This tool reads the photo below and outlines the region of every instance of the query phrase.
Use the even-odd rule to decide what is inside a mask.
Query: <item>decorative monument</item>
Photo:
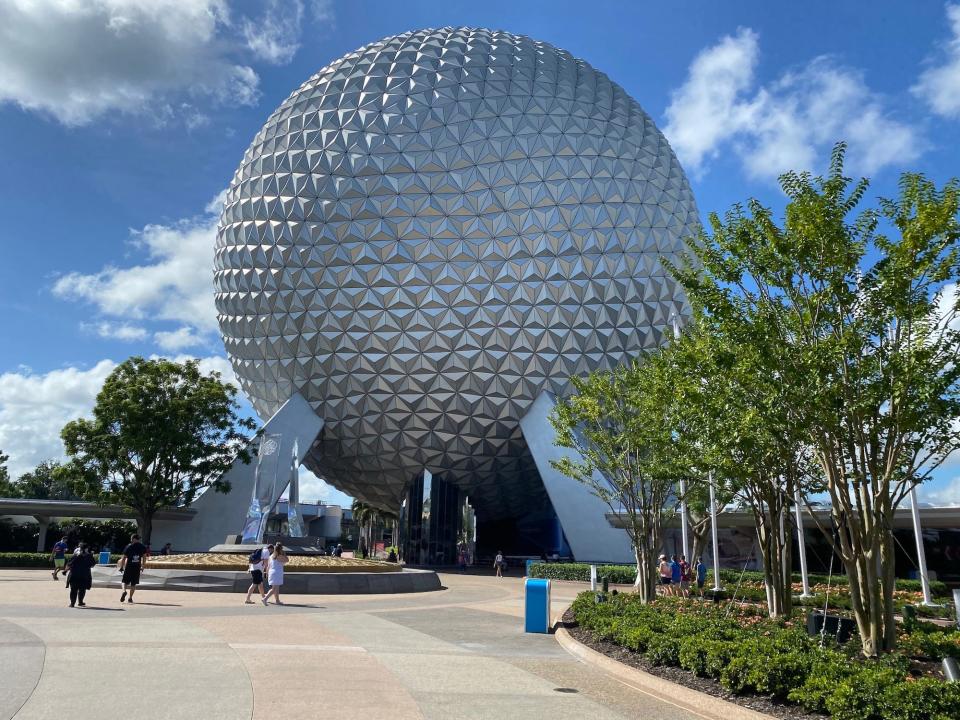
[[[466,533],[461,519],[474,512],[482,541],[484,527],[513,528],[511,537],[541,537],[581,559],[631,557],[624,533],[607,527],[597,500],[551,470],[549,460],[557,454],[546,419],[554,395],[569,392],[569,377],[615,366],[663,343],[671,334],[670,317],[690,314],[681,292],[661,265],[661,256],[676,258],[698,229],[697,209],[682,167],[652,119],[618,84],[567,52],[530,38],[482,29],[446,28],[405,33],[370,44],[335,61],[305,82],[271,115],[246,152],[227,193],[216,242],[215,277],[217,314],[228,355],[243,389],[273,435],[289,400],[318,419],[315,430],[298,421],[276,456],[278,478],[290,455],[346,494],[404,515],[403,546],[429,561],[448,561]],[[260,447],[244,538],[260,537],[262,515],[279,494],[266,478],[267,457]]]

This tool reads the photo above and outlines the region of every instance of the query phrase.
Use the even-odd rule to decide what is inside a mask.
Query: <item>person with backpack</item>
[[[266,548],[258,547],[248,556],[249,570],[251,577],[251,584],[248,589],[245,601],[245,604],[254,604],[250,597],[255,589],[261,595],[261,601],[264,601],[266,594],[263,585],[264,575],[268,560],[273,550],[274,545],[270,545]]]

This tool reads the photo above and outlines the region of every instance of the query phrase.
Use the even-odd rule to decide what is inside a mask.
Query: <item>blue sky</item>
[[[65,421],[88,411],[101,382],[114,364],[133,354],[199,357],[207,367],[230,371],[215,329],[211,269],[217,202],[251,139],[272,110],[309,76],[348,51],[388,35],[422,27],[462,25],[501,29],[547,41],[585,59],[627,89],[663,129],[687,171],[703,214],[752,196],[777,207],[783,203],[774,178],[785,168],[823,169],[831,144],[840,138],[850,142],[849,170],[872,177],[872,195],[892,195],[899,172],[919,169],[940,182],[958,173],[960,121],[960,5],[891,2],[858,3],[682,2],[325,2],[321,0],[88,0],[78,3],[13,0],[0,5],[0,244],[0,318],[0,448],[9,454],[14,475],[62,452],[57,433]],[[960,503],[960,461],[943,468],[924,491],[930,501]],[[307,476],[303,497],[345,501],[342,494]]]

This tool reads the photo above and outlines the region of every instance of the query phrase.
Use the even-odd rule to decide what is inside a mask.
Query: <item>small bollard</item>
[[[903,621],[903,626],[906,631],[909,632],[916,628],[917,620],[917,614],[916,607],[909,604],[905,604],[902,611]]]
[[[960,630],[960,589],[953,589],[953,596],[955,608],[956,620],[958,628]]]
[[[603,576],[602,579],[602,591],[603,593],[607,593],[609,589],[609,579],[607,576]]]
[[[959,667],[956,659],[952,657],[947,657],[942,660],[943,673],[948,682],[956,682],[960,681],[960,667]]]
[[[597,569],[596,565],[590,565],[590,588],[592,592],[596,592],[597,586]]]

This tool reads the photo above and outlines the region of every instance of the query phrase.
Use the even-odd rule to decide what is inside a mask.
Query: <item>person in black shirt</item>
[[[70,589],[70,607],[74,607],[78,600],[79,607],[85,607],[85,594],[92,586],[92,567],[97,563],[96,559],[85,542],[80,542],[77,552],[67,563],[68,573],[68,585]]]
[[[120,599],[121,604],[125,599],[129,603],[133,603],[134,592],[140,580],[140,575],[146,563],[147,547],[142,543],[139,534],[133,534],[130,542],[124,549],[118,567],[122,574],[123,592]]]

